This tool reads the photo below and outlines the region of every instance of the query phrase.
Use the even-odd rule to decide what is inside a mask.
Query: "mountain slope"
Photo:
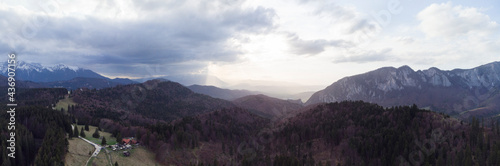
[[[189,117],[177,120],[169,124],[157,124],[151,127],[153,131],[159,133],[159,138],[163,138],[163,142],[160,146],[150,145],[156,147],[162,147],[157,149],[157,159],[162,163],[173,165],[189,165],[195,158],[198,162],[213,163],[215,159],[221,165],[238,165],[238,155],[245,155],[244,149],[249,149],[248,144],[245,148],[246,141],[252,138],[256,135],[265,127],[269,124],[270,120],[261,117],[239,108],[229,108],[198,115],[193,117]]]
[[[443,71],[436,68],[420,71],[415,71],[406,65],[399,68],[387,67],[381,68],[367,73],[344,78],[334,83],[323,90],[316,92],[305,104],[311,104],[323,102],[332,102],[348,100],[361,100],[380,104],[384,106],[406,105],[415,104],[435,110],[455,115],[467,111],[481,107],[491,107],[493,106],[489,99],[495,96],[499,93],[500,85],[500,62],[495,62],[467,70],[459,69],[448,71]],[[497,107],[489,109],[490,114],[495,114],[490,111]]]
[[[250,91],[246,90],[236,90],[224,89],[213,86],[193,85],[186,87],[196,93],[204,94],[215,98],[218,98],[226,100],[233,100],[245,96],[258,94],[259,92]]]
[[[302,108],[302,105],[294,101],[284,100],[279,99],[270,97],[263,95],[251,95],[240,98],[234,100],[233,103],[238,106],[249,110],[254,113],[270,119],[283,117],[290,113],[298,110]]]
[[[30,81],[28,81],[16,80],[16,83],[15,87],[18,88],[42,88],[46,86],[41,84]],[[8,87],[8,77],[1,75],[0,76],[0,83],[3,83],[0,86],[0,88],[7,89]]]
[[[329,162],[333,165],[421,165],[433,165],[486,165],[487,161],[491,165],[495,160],[497,150],[486,150],[492,147],[492,143],[486,140],[499,140],[499,134],[494,129],[481,127],[479,120],[473,119],[471,124],[464,123],[447,115],[419,109],[415,106],[402,106],[387,108],[374,104],[357,101],[321,104],[292,118],[278,126],[279,130],[274,134],[274,140],[269,143],[274,146],[275,152],[269,155],[275,154],[284,157],[286,161],[274,160],[276,162],[294,161],[300,163],[305,161],[311,164],[320,162]],[[477,154],[478,158],[472,155]]]
[[[98,90],[78,90],[74,91],[74,101],[80,104],[81,108],[74,109],[75,111],[92,119],[96,114],[101,115],[100,118],[137,120],[136,118],[141,119],[145,119],[163,120],[168,121],[188,116],[192,116],[218,109],[232,107],[235,105],[227,101],[219,99],[215,99],[205,95],[195,93],[178,83],[168,81],[152,80],[141,84],[121,85],[115,87]],[[98,111],[89,114],[89,112]]]

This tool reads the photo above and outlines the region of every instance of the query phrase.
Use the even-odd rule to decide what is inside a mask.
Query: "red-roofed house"
[[[122,139],[122,143],[125,144],[130,144],[130,140],[132,139],[124,139],[126,138]]]
[[[130,144],[134,145],[132,144],[137,144],[137,140],[136,140],[132,138],[124,138],[123,140],[122,138],[122,143],[125,144],[132,145]]]

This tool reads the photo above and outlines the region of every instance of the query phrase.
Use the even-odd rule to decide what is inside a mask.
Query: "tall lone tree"
[[[84,138],[85,136],[86,138],[85,132],[84,134],[84,129],[83,126],[80,132],[80,136]]]
[[[72,131],[68,133],[69,140],[70,138],[71,140],[74,136],[74,132]]]
[[[122,143],[122,137],[120,133],[118,133],[116,137],[116,141],[120,144]]]
[[[100,136],[98,129],[96,127],[94,134],[93,132],[92,137],[97,138],[101,137]]]
[[[72,134],[76,137],[78,137],[79,134],[78,127],[75,126],[74,129],[74,134]]]
[[[85,124],[85,130],[88,131],[89,131],[89,125],[87,124]]]
[[[101,145],[106,145],[107,143],[106,142],[106,138],[104,136],[101,143]]]

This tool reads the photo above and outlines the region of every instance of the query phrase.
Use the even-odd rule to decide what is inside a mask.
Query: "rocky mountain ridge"
[[[380,104],[384,106],[405,105],[415,104],[438,111],[452,114],[457,114],[478,108],[482,108],[490,110],[497,106],[489,100],[498,96],[500,88],[500,62],[494,62],[471,69],[457,69],[449,71],[439,69],[434,67],[426,70],[421,70],[415,71],[408,66],[403,66],[398,68],[390,67],[386,67],[362,74],[343,78],[324,89],[315,93],[305,104],[312,104],[324,102],[332,102],[348,100],[361,100]]]

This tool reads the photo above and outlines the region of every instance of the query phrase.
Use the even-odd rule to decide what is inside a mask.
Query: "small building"
[[[127,145],[132,145],[137,144],[137,140],[136,140],[133,138],[123,138],[122,140],[122,144]]]
[[[126,157],[130,156],[130,152],[128,151],[123,151],[123,155]]]

